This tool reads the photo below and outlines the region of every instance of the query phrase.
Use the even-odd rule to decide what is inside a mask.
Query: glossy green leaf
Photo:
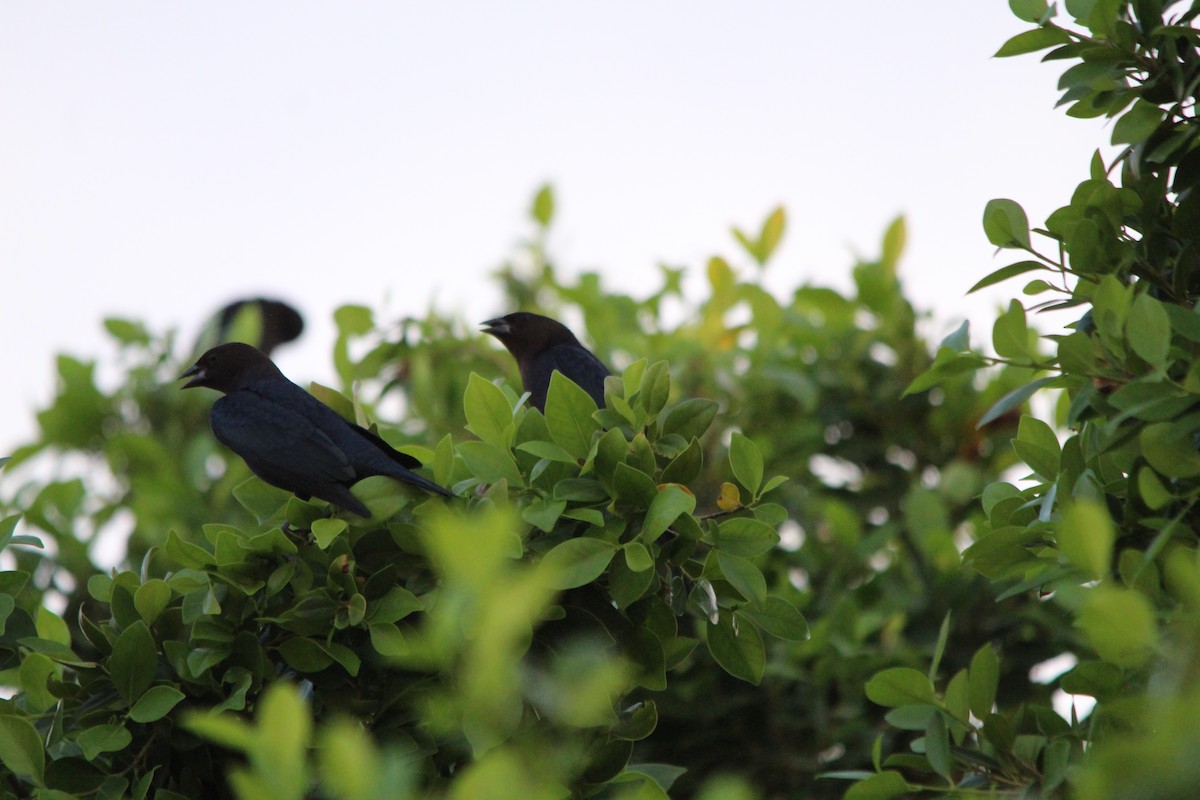
[[[40,735],[26,717],[7,714],[1,714],[0,719],[0,761],[13,775],[30,778],[40,784],[43,778],[45,766],[45,753]]]
[[[496,483],[506,480],[510,486],[524,486],[524,480],[512,455],[509,451],[486,442],[478,441],[468,441],[460,444],[457,449],[473,475],[486,483]]]
[[[1010,247],[1030,248],[1030,243],[1028,218],[1019,204],[1014,201],[1006,199],[995,199],[988,202],[984,209],[983,222],[985,233],[992,244],[1001,247]]]
[[[601,428],[591,416],[597,411],[595,401],[581,388],[556,370],[552,375],[547,395],[545,418],[551,437],[561,447],[581,462],[586,459],[591,447],[592,435]]]
[[[995,54],[997,58],[1015,56],[1033,52],[1068,43],[1070,39],[1061,29],[1045,27],[1024,32],[1016,35],[1007,40]]]
[[[655,494],[647,509],[640,538],[648,544],[657,540],[675,521],[681,514],[689,514],[694,510],[696,502],[693,495],[678,485],[672,484],[664,487]]]
[[[138,587],[134,595],[134,604],[139,614],[148,625],[152,625],[168,604],[172,596],[172,591],[165,581],[156,578],[150,580]]]
[[[719,549],[736,556],[753,557],[767,552],[777,545],[780,537],[771,527],[755,519],[746,517],[739,517],[722,521],[713,533],[705,535],[705,539]]]
[[[936,704],[936,698],[932,684],[927,676],[913,668],[895,667],[878,672],[870,678],[865,687],[867,697],[874,703],[887,707],[916,704]]]
[[[582,537],[565,541],[557,545],[544,556],[542,562],[549,569],[552,585],[559,589],[571,589],[592,582],[604,572],[617,550],[617,546],[605,540],[588,537]]]
[[[991,713],[995,702],[999,679],[999,662],[994,649],[990,644],[985,644],[973,655],[968,672],[968,697],[971,713],[980,719],[984,719]]]
[[[118,691],[125,702],[131,704],[139,698],[153,682],[157,670],[158,656],[155,641],[146,623],[139,619],[124,630],[114,643],[112,655],[109,661],[109,672]]]
[[[745,599],[760,607],[766,603],[767,591],[766,581],[760,569],[747,559],[721,551],[717,551],[717,561],[723,576]]]
[[[1144,293],[1139,293],[1134,300],[1126,324],[1126,336],[1131,349],[1140,357],[1153,366],[1160,369],[1166,367],[1171,340],[1171,329],[1170,320],[1161,302]]]
[[[1192,478],[1200,475],[1200,454],[1192,440],[1192,432],[1167,422],[1145,425],[1139,436],[1139,443],[1146,460],[1161,474],[1169,478]]]
[[[119,751],[125,749],[132,741],[132,736],[127,728],[119,723],[109,723],[91,727],[80,732],[76,738],[76,742],[83,751],[84,757],[90,761],[95,760],[101,753]]]
[[[1099,579],[1110,572],[1115,533],[1113,522],[1106,508],[1099,503],[1081,498],[1065,510],[1056,532],[1058,547],[1067,560],[1084,572],[1089,579]]]
[[[349,527],[344,519],[323,518],[313,521],[311,528],[314,540],[320,549],[325,550]]]
[[[728,673],[734,677],[755,685],[760,684],[765,668],[765,649],[757,629],[754,625],[742,624],[735,626],[730,614],[722,614],[717,624],[708,624],[706,628],[708,649],[718,664]]]
[[[1061,447],[1052,428],[1044,422],[1028,415],[1023,415],[1018,425],[1018,437],[1012,441],[1012,445],[1017,454],[1033,471],[1046,480],[1053,480],[1058,476]]]
[[[1145,597],[1136,591],[1108,586],[1100,586],[1090,590],[1079,614],[1078,624],[1101,659],[1122,668],[1138,668],[1144,666],[1154,655],[1158,641],[1157,625],[1153,609]]]
[[[925,742],[925,752],[931,766],[937,774],[950,780],[951,771],[950,741],[944,717],[940,714],[933,714],[926,729]]]
[[[754,442],[740,433],[735,431],[731,436],[729,452],[732,471],[739,482],[756,498],[763,476],[763,457]]]
[[[549,226],[553,218],[555,210],[555,198],[552,184],[543,184],[536,193],[530,212],[533,219],[543,228]]]
[[[867,778],[851,786],[844,796],[844,800],[890,800],[894,798],[906,796],[910,793],[910,786],[900,773],[892,771],[883,771]]]
[[[1016,300],[1012,300],[1007,311],[997,318],[993,327],[993,346],[999,356],[1012,359],[1027,359],[1031,357],[1029,342],[1029,334],[1024,307]]]
[[[180,702],[185,699],[185,695],[174,686],[166,685],[161,685],[148,688],[132,707],[130,711],[130,717],[134,722],[143,723],[148,723],[156,721],[164,717]]]
[[[505,449],[511,446],[513,433],[513,419],[512,410],[502,391],[495,385],[475,373],[471,373],[464,399],[464,409],[469,429],[481,440]]]
[[[803,614],[787,601],[775,595],[769,595],[762,609],[748,608],[740,610],[739,614],[750,619],[769,635],[787,641],[803,641],[809,638],[809,629]]]
[[[637,572],[642,572],[651,569],[654,565],[654,560],[645,546],[640,542],[634,541],[626,544],[623,548],[626,563],[630,570]]]
[[[663,435],[677,434],[687,440],[702,436],[709,428],[719,409],[719,402],[705,398],[690,398],[673,406],[662,419],[661,427]]]

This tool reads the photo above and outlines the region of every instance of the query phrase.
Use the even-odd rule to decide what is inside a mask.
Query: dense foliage
[[[1194,15],[1162,2],[1066,2],[1067,25],[1041,0],[1011,0],[1014,13],[1035,26],[1000,49],[1004,57],[1042,50],[1069,64],[1061,83],[1071,115],[1113,117],[1114,158],[1097,157],[1072,200],[1033,232],[1017,202],[997,199],[984,210],[984,233],[997,247],[1022,254],[978,285],[1032,275],[1023,292],[995,321],[992,353],[972,350],[966,325],[932,348],[900,283],[904,222],[888,227],[877,259],[855,265],[850,293],[804,284],[782,297],[761,287],[787,225],[779,208],[753,233],[735,229],[736,256],[713,256],[696,277],[687,267],[662,266],[659,290],[640,298],[615,291],[593,272],[565,280],[547,254],[555,197],[547,186],[533,200],[533,237],[497,275],[508,307],[540,310],[567,321],[613,369],[602,409],[569,381],[554,380],[545,414],[525,407],[511,358],[461,320],[438,313],[387,321],[368,305],[339,308],[332,354],[339,385],[310,391],[421,460],[459,498],[430,498],[378,477],[355,487],[373,513],[368,521],[267,487],[210,437],[205,392],[180,392],[174,379],[197,353],[131,319],[104,322],[117,354],[101,363],[60,355],[58,397],[38,415],[39,437],[3,463],[0,503],[0,686],[0,797],[648,797],[890,797],[921,792],[1141,798],[1184,794],[1198,783],[1191,721],[1200,711],[1200,560],[1194,528],[1200,487],[1198,270],[1200,158],[1193,106],[1200,75]],[[1026,313],[1046,307],[1074,315],[1068,329],[1039,337]],[[1064,691],[1096,699],[1085,719],[1060,717],[1051,702]],[[1067,653],[1078,663],[1051,683],[1033,680],[1032,668]],[[95,567],[97,546],[119,537],[128,551],[117,570]],[[255,342],[261,320],[246,310],[228,335]],[[1056,398],[1052,420],[1030,416],[1026,402],[1040,392]]]

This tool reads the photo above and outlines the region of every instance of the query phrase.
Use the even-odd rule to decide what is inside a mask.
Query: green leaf
[[[524,487],[524,480],[511,453],[507,450],[483,441],[468,441],[458,445],[458,451],[472,474],[485,483],[496,483],[506,480],[510,486]]]
[[[1165,121],[1167,112],[1155,104],[1139,98],[1126,112],[1119,117],[1113,127],[1112,136],[1112,144],[1138,144],[1150,138]]]
[[[1044,270],[1049,268],[1044,264],[1037,261],[1028,260],[1015,263],[1002,268],[991,273],[972,286],[967,293],[973,293],[979,290],[1033,270]]]
[[[1036,474],[1049,481],[1055,480],[1058,474],[1061,455],[1061,447],[1055,434],[1048,424],[1028,415],[1023,415],[1018,425],[1018,434],[1016,439],[1012,440],[1012,446],[1017,454]]]
[[[888,800],[910,794],[910,786],[900,773],[892,771],[882,771],[851,786],[844,796],[844,800]]]
[[[735,431],[731,436],[729,452],[731,467],[736,478],[754,497],[758,496],[758,490],[761,485],[763,473],[763,457],[754,442],[740,433]]]
[[[944,346],[939,349],[930,368],[915,378],[904,391],[904,396],[925,391],[956,375],[977,370],[988,364],[981,355],[972,352],[960,353]]]
[[[720,551],[716,551],[717,559],[723,577],[747,600],[759,606],[763,606],[767,598],[767,590],[766,581],[760,569],[747,559]]]
[[[164,549],[165,554],[180,566],[193,569],[203,569],[215,564],[212,554],[198,546],[181,538],[175,530],[169,530]],[[107,600],[107,598],[97,597],[97,599]],[[91,581],[89,581],[89,589],[91,586]]]
[[[641,542],[634,541],[625,544],[623,548],[626,563],[630,570],[634,572],[642,572],[651,569],[654,565],[654,560],[645,546]]]
[[[398,627],[390,622],[371,622],[368,626],[372,647],[381,655],[387,657],[402,657],[407,655],[411,649]]]
[[[950,741],[944,717],[939,713],[932,715],[926,728],[925,743],[926,756],[931,766],[937,774],[949,780],[951,771]]]
[[[472,372],[469,377],[467,389],[464,396],[464,409],[469,429],[481,440],[505,449],[511,447],[514,430],[512,410],[502,390],[491,382]]]
[[[101,753],[121,751],[132,742],[132,735],[121,723],[109,723],[88,728],[79,733],[75,741],[83,751],[83,756],[89,761],[95,760]]]
[[[1035,393],[1040,389],[1058,379],[1056,375],[1035,380],[1006,394],[990,408],[977,422],[976,428],[980,429],[1012,409],[1020,407]]]
[[[984,209],[983,226],[989,242],[1001,248],[1022,248],[1027,249],[1031,247],[1028,218],[1020,205],[1013,200],[1005,199],[995,199],[988,202]]]
[[[545,184],[540,187],[535,196],[530,212],[532,217],[540,226],[544,228],[549,226],[553,218],[555,210],[555,199],[552,184]]]
[[[781,240],[786,227],[786,215],[783,207],[776,207],[764,222],[760,233],[757,250],[760,264],[765,264],[769,259]]]
[[[134,595],[134,606],[147,625],[152,625],[168,604],[173,592],[165,581],[155,578],[138,587]]]
[[[113,650],[108,666],[111,677],[118,691],[127,704],[131,704],[139,698],[153,682],[157,670],[158,656],[154,638],[144,621],[138,620],[124,630],[113,645]]]
[[[1069,43],[1070,39],[1065,32],[1060,29],[1052,27],[1041,27],[1036,29],[1024,32],[1012,37],[996,52],[994,57],[1009,57],[1034,52],[1056,46]]]
[[[43,779],[45,763],[45,753],[40,735],[27,718],[19,716],[5,714],[0,716],[0,762],[16,776],[31,778],[40,785]]]
[[[753,557],[769,551],[779,542],[779,536],[772,528],[764,523],[749,517],[739,517],[725,520],[718,525],[715,531],[705,535],[704,539],[714,546],[730,554],[745,557]]]
[[[551,532],[567,506],[566,501],[560,500],[552,500],[545,498],[536,498],[521,510],[521,518],[546,533]]]
[[[1166,369],[1171,340],[1171,330],[1170,319],[1161,302],[1144,293],[1139,293],[1134,300],[1126,324],[1126,337],[1131,349],[1140,357],[1152,366],[1161,369]]]
[[[332,543],[348,528],[348,524],[344,519],[323,518],[312,521],[311,531],[318,547],[322,550],[327,550]]]
[[[1027,22],[1038,23],[1041,21],[1048,10],[1048,5],[1046,0],[1009,0],[1009,5],[1012,12],[1017,18]]]
[[[691,398],[674,405],[661,421],[662,436],[676,434],[687,440],[702,436],[709,428],[720,407],[716,401],[705,398]]]
[[[995,702],[999,678],[999,661],[991,644],[984,644],[973,656],[968,672],[968,696],[971,713],[979,719],[986,719],[991,712]]]
[[[534,440],[523,443],[517,446],[517,450],[529,453],[537,457],[556,462],[577,465],[579,461],[563,448],[551,442]]]
[[[999,356],[1012,359],[1030,359],[1029,334],[1025,311],[1020,303],[1015,299],[1010,302],[1009,309],[997,318],[993,327],[993,346]]]
[[[1146,597],[1134,590],[1105,586],[1099,586],[1090,590],[1080,611],[1077,623],[1101,659],[1118,667],[1135,669],[1144,666],[1154,656],[1158,640],[1157,625],[1153,609]]]
[[[602,574],[612,559],[618,548],[614,543],[591,537],[581,537],[562,542],[546,553],[541,563],[548,572],[550,585],[557,589],[572,589],[592,582]]]
[[[185,695],[174,686],[166,685],[150,687],[138,700],[130,710],[130,717],[134,722],[143,723],[148,723],[156,721],[164,717],[180,702],[185,699]]]
[[[296,636],[283,641],[278,648],[279,652],[289,666],[301,673],[314,673],[325,669],[333,663],[334,659],[323,647],[314,640],[301,636]]]
[[[1081,498],[1065,510],[1056,532],[1058,548],[1071,563],[1080,569],[1091,579],[1099,579],[1110,572],[1115,533],[1113,523],[1106,508],[1097,502]]]
[[[281,680],[271,685],[260,699],[257,711],[258,734],[254,749],[249,754],[257,772],[271,779],[274,796],[280,798],[303,798],[307,789],[307,750],[311,729],[311,717],[295,687]]]
[[[738,612],[753,621],[764,631],[770,635],[786,641],[803,641],[809,638],[809,629],[804,617],[795,607],[778,596],[771,595],[766,598],[765,606],[761,609],[747,608]]]
[[[917,704],[936,705],[936,697],[932,684],[927,676],[913,668],[897,667],[884,670],[873,675],[866,685],[865,689],[868,699],[877,704],[888,707]]]
[[[398,787],[387,785],[389,775],[382,767],[381,760],[373,739],[360,724],[344,719],[322,727],[316,753],[319,760],[322,786],[329,796],[345,800],[372,800],[376,798],[391,796],[402,796],[409,793]]]
[[[252,477],[243,482],[233,489],[233,494],[240,504],[254,515],[257,521],[261,524],[266,522],[275,516],[286,504],[291,497],[291,493],[268,484],[256,477]]]
[[[42,653],[32,652],[26,654],[20,665],[19,671],[20,685],[24,695],[23,701],[26,708],[39,712],[48,710],[58,702],[58,698],[51,693],[47,687],[47,679],[61,679],[61,671],[52,659]]]
[[[734,677],[755,685],[760,684],[765,668],[765,649],[757,629],[752,625],[742,624],[735,627],[733,620],[729,614],[723,614],[716,625],[709,623],[706,627],[708,648],[714,659],[725,671]]]
[[[654,542],[671,526],[680,515],[689,514],[694,510],[696,502],[695,497],[678,485],[672,484],[664,487],[655,494],[647,510],[640,537],[647,544]]]
[[[551,377],[545,409],[545,420],[551,436],[556,443],[582,463],[587,457],[591,447],[592,435],[601,428],[592,416],[597,410],[595,402],[583,389],[556,370]]]
[[[1200,475],[1200,454],[1192,441],[1192,431],[1175,424],[1163,422],[1148,425],[1143,428],[1139,436],[1139,443],[1146,460],[1161,474],[1169,478],[1193,478]]]

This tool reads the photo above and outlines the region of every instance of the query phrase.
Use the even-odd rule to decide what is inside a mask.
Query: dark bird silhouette
[[[246,314],[258,314],[258,328],[256,347],[269,357],[275,348],[299,338],[304,328],[303,318],[297,310],[283,301],[264,297],[237,299],[216,312],[200,336],[195,349],[199,351],[228,341],[239,321]]]
[[[303,501],[313,495],[367,518],[369,509],[349,491],[350,485],[371,475],[384,475],[443,496],[453,496],[448,490],[410,471],[422,464],[416,459],[397,451],[372,432],[349,422],[300,387],[288,380],[268,357],[254,347],[241,343],[230,343],[211,348],[181,378],[191,378],[182,388],[207,387],[225,393],[212,406],[210,421],[216,439],[242,457],[253,472],[268,483],[292,492]]]
[[[482,322],[484,332],[496,337],[514,357],[517,363],[524,389],[530,393],[530,404],[544,413],[547,393],[552,373],[558,371],[585,390],[600,408],[604,408],[604,380],[611,372],[596,356],[584,347],[570,330],[556,320],[540,315],[527,312],[518,312]]]

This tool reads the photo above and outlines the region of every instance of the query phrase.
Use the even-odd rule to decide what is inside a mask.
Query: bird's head
[[[516,357],[532,356],[552,346],[564,344],[578,344],[578,340],[569,329],[557,321],[548,317],[528,312],[515,312],[502,317],[488,320],[482,323],[482,331],[495,337]]]
[[[265,378],[282,377],[282,374],[269,358],[251,345],[236,342],[219,345],[205,352],[194,365],[181,375],[180,379],[191,378],[182,388],[207,387],[226,393],[242,388],[254,381]]]

